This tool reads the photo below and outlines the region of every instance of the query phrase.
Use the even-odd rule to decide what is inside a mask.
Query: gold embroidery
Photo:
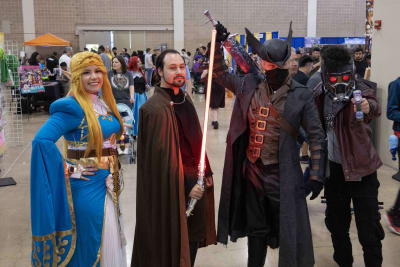
[[[40,260],[38,255],[40,252],[40,246],[39,246],[34,242],[36,241],[32,241],[32,266],[42,266],[42,262]]]
[[[107,197],[107,193],[106,191],[104,206],[103,224],[102,227],[102,234],[100,246],[98,251],[96,260],[94,264],[93,263],[93,267],[96,267],[99,262],[100,262],[100,265],[102,265],[101,259],[102,253],[102,248],[104,232],[104,228],[106,215],[106,211]]]
[[[86,166],[90,165],[91,166],[95,166],[100,169],[109,169],[112,174],[112,170],[119,170],[118,163],[118,156],[114,155],[110,155],[112,156],[104,156],[100,157],[100,162],[97,157],[82,158],[78,159],[74,159],[66,158],[67,161],[75,165],[79,168],[81,166]]]
[[[43,236],[32,236],[32,253],[33,257],[32,264],[34,266],[50,266],[50,262],[45,262],[50,260],[50,254],[45,255],[52,249],[53,258],[52,262],[52,266],[59,266],[64,267],[68,264],[74,253],[76,246],[76,226],[71,189],[65,161],[64,163],[64,168],[67,197],[71,219],[72,229],[64,231],[59,231]],[[43,264],[40,260],[39,256],[41,243],[43,243]],[[64,261],[62,262],[62,257],[66,252],[70,242],[71,244],[68,253],[65,257]],[[71,236],[71,241],[63,238],[66,238]],[[50,240],[52,248],[48,243]]]
[[[33,266],[56,267],[57,265],[56,259],[57,257],[57,250],[56,246],[55,233],[53,233],[48,235],[42,236],[32,236],[32,264]],[[40,250],[41,244],[43,244],[43,256],[41,257],[40,256]],[[42,258],[43,262],[39,261],[41,260],[39,259]]]
[[[62,239],[69,235],[72,235],[71,244],[70,248],[63,262],[60,266],[63,267],[67,265],[71,259],[75,251],[76,245],[76,224],[74,211],[72,195],[70,183],[69,178],[68,171],[66,167],[66,163],[64,160],[64,167],[65,179],[67,195],[67,199],[68,201],[71,219],[72,227],[72,229],[67,231],[58,232],[56,233],[58,238],[61,249],[61,250],[65,248],[62,247],[67,247],[69,241],[64,239],[62,243],[61,240]],[[65,242],[65,241],[68,243],[64,246]],[[59,260],[57,264],[60,264]],[[66,252],[62,253],[63,254]]]

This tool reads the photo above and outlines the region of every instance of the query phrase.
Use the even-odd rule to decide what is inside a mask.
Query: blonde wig
[[[99,67],[103,74],[103,84],[101,90],[101,96],[104,101],[118,120],[120,124],[120,131],[118,134],[118,138],[120,137],[123,131],[123,122],[117,109],[116,104],[108,78],[106,69],[99,55],[91,52],[80,52],[73,56],[70,63],[71,75],[72,73],[71,82],[71,91],[67,94],[74,97],[83,109],[87,123],[88,131],[88,145],[85,154],[85,158],[91,150],[96,150],[97,157],[100,158],[102,153],[103,137],[100,124],[94,110],[91,98],[84,88],[82,80],[82,75],[86,68],[86,67],[94,65]]]

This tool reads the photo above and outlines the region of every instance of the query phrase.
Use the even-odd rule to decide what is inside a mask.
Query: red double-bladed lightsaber
[[[209,64],[207,86],[206,98],[205,111],[203,127],[203,132],[201,150],[198,177],[197,184],[204,189],[205,167],[206,167],[205,160],[206,151],[207,135],[208,125],[209,111],[210,99],[212,87],[212,80],[213,68],[215,49],[216,37],[217,31],[214,29],[212,32],[211,46]],[[188,207],[186,211],[186,215],[188,218],[191,214],[196,204],[197,200],[192,198],[191,197]]]

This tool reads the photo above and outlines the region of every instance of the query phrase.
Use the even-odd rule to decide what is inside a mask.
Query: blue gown
[[[68,97],[55,101],[50,108],[50,117],[37,133],[32,143],[31,168],[31,220],[33,240],[32,245],[32,266],[100,266],[101,258],[101,249],[103,225],[105,214],[106,187],[105,180],[110,173],[109,169],[99,169],[95,175],[89,177],[89,181],[70,178],[65,170],[65,161],[55,143],[62,135],[67,141],[84,144],[87,142],[87,126],[83,110],[74,98]],[[120,126],[119,121],[111,114],[98,117],[102,131],[104,140],[112,138],[119,132]]]

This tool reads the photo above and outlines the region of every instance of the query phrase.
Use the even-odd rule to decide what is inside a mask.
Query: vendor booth
[[[55,68],[52,70],[48,70],[44,67],[39,70],[34,70],[35,75],[24,75],[23,77],[25,82],[20,83],[25,87],[21,87],[21,94],[24,98],[23,107],[24,112],[29,112],[39,106],[44,106],[46,110],[52,102],[59,98],[64,96],[66,92],[61,85],[62,81],[60,81],[61,73],[59,69]],[[71,46],[71,42],[67,41],[52,34],[47,33],[24,43],[25,46],[50,47],[64,47]],[[28,67],[24,66],[19,69],[19,73],[33,72],[32,66]],[[48,80],[49,73],[54,74],[55,79],[51,80]]]

